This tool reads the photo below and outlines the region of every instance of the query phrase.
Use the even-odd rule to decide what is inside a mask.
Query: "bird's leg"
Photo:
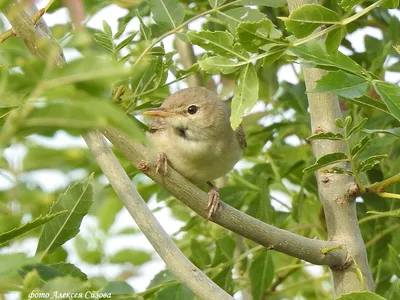
[[[220,200],[219,189],[210,182],[207,182],[207,183],[210,188],[208,195],[209,198],[207,208],[209,208],[209,212],[207,216],[207,220],[209,220],[211,217],[217,210],[219,206]]]
[[[156,168],[155,172],[164,175],[167,173],[168,167],[168,163],[166,155],[163,153],[161,152],[157,154]]]

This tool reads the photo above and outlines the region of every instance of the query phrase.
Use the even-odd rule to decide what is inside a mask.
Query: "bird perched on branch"
[[[210,186],[208,206],[209,210],[207,220],[216,212],[220,202],[219,191],[211,182],[229,172],[241,157],[246,144],[246,139],[242,126],[234,131],[230,124],[230,108],[213,93],[202,87],[193,87],[178,91],[166,99],[160,108],[155,108],[144,111],[144,115],[156,117],[150,125],[149,139],[152,147],[159,152],[156,171],[166,170],[168,161],[172,167],[195,185],[206,183]]]

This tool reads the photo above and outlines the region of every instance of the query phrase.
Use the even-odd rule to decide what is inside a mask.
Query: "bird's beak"
[[[162,118],[171,117],[179,117],[179,115],[175,113],[169,112],[164,108],[160,107],[161,108],[155,108],[149,109],[143,112],[143,116],[144,115],[155,117],[164,117]]]

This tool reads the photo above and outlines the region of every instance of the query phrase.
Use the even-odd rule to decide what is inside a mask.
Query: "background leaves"
[[[335,173],[339,176],[355,175],[362,186],[381,181],[398,173],[400,169],[399,110],[398,81],[385,82],[391,75],[399,73],[399,21],[387,7],[396,7],[398,1],[389,1],[363,15],[371,1],[325,1],[322,6],[313,4],[301,8],[289,15],[286,1],[252,0],[234,1],[179,1],[175,0],[121,1],[89,1],[85,2],[85,20],[99,19],[101,9],[111,14],[94,29],[88,20],[82,32],[73,31],[70,24],[52,24],[50,29],[65,51],[69,63],[61,69],[31,56],[21,40],[15,37],[7,39],[0,46],[0,142],[3,151],[0,157],[0,235],[2,252],[20,250],[20,245],[30,241],[29,247],[54,250],[42,257],[18,253],[0,255],[0,292],[14,291],[18,287],[27,290],[47,291],[68,289],[110,291],[116,299],[124,299],[123,293],[135,293],[145,299],[194,299],[194,295],[165,269],[156,274],[146,289],[144,284],[137,288],[138,279],[155,264],[157,256],[148,249],[127,242],[139,238],[140,232],[124,214],[122,205],[78,136],[94,129],[113,125],[139,142],[144,142],[146,126],[139,116],[144,109],[157,106],[174,91],[186,87],[191,76],[196,76],[196,83],[218,93],[232,108],[231,125],[245,128],[248,144],[243,160],[231,174],[221,191],[223,201],[256,218],[310,238],[326,239],[326,228],[313,171]],[[309,272],[309,266],[290,257],[263,248],[194,215],[157,185],[140,175],[136,169],[116,151],[129,176],[155,213],[172,215],[175,220],[171,234],[182,251],[211,278],[235,297],[245,292],[254,298],[321,299],[332,298],[328,268],[318,268],[319,276]],[[399,299],[398,285],[398,201],[367,194],[357,199],[357,211],[378,295],[364,292],[341,296],[357,299],[380,298]],[[307,93],[326,93],[337,94],[346,122],[336,122],[337,130],[311,134]],[[347,150],[314,160],[310,144],[319,144],[321,139],[334,143],[340,139],[348,144]],[[301,67],[318,67],[327,71],[314,89],[305,90]],[[57,220],[71,214],[76,216],[71,226],[55,226]],[[55,244],[43,239],[55,227],[62,237]],[[55,1],[47,11],[60,13],[64,3]],[[124,8],[122,16],[113,19],[110,11],[117,6]],[[372,37],[369,32],[354,43],[354,37],[365,29],[380,33]],[[396,183],[386,188],[387,193],[400,194],[400,185]],[[72,210],[62,204],[83,204],[83,210]],[[51,207],[69,211],[58,216],[51,213]],[[200,14],[204,16],[184,27],[184,22]],[[8,29],[0,19],[0,33]],[[94,171],[90,184],[83,179]],[[326,31],[324,38],[317,36],[320,29]],[[72,253],[76,259],[76,265],[69,263]],[[5,8],[9,1],[0,1],[0,8]],[[179,42],[187,48],[187,53],[177,46]],[[41,235],[39,225],[48,226]],[[63,184],[53,184],[61,176]],[[109,247],[123,244],[110,252]],[[29,296],[21,291],[22,300]]]

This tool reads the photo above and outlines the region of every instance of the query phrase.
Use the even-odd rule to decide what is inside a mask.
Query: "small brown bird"
[[[165,155],[172,167],[191,182],[197,185],[206,183],[210,186],[208,209],[209,207],[208,219],[215,213],[219,205],[219,191],[210,181],[227,174],[242,156],[243,150],[246,146],[246,139],[242,126],[234,131],[230,124],[230,108],[213,93],[202,87],[193,87],[178,91],[166,99],[161,107],[147,110],[142,114],[156,117],[151,124],[149,137],[151,145],[165,156],[159,156],[157,171],[166,167]]]

